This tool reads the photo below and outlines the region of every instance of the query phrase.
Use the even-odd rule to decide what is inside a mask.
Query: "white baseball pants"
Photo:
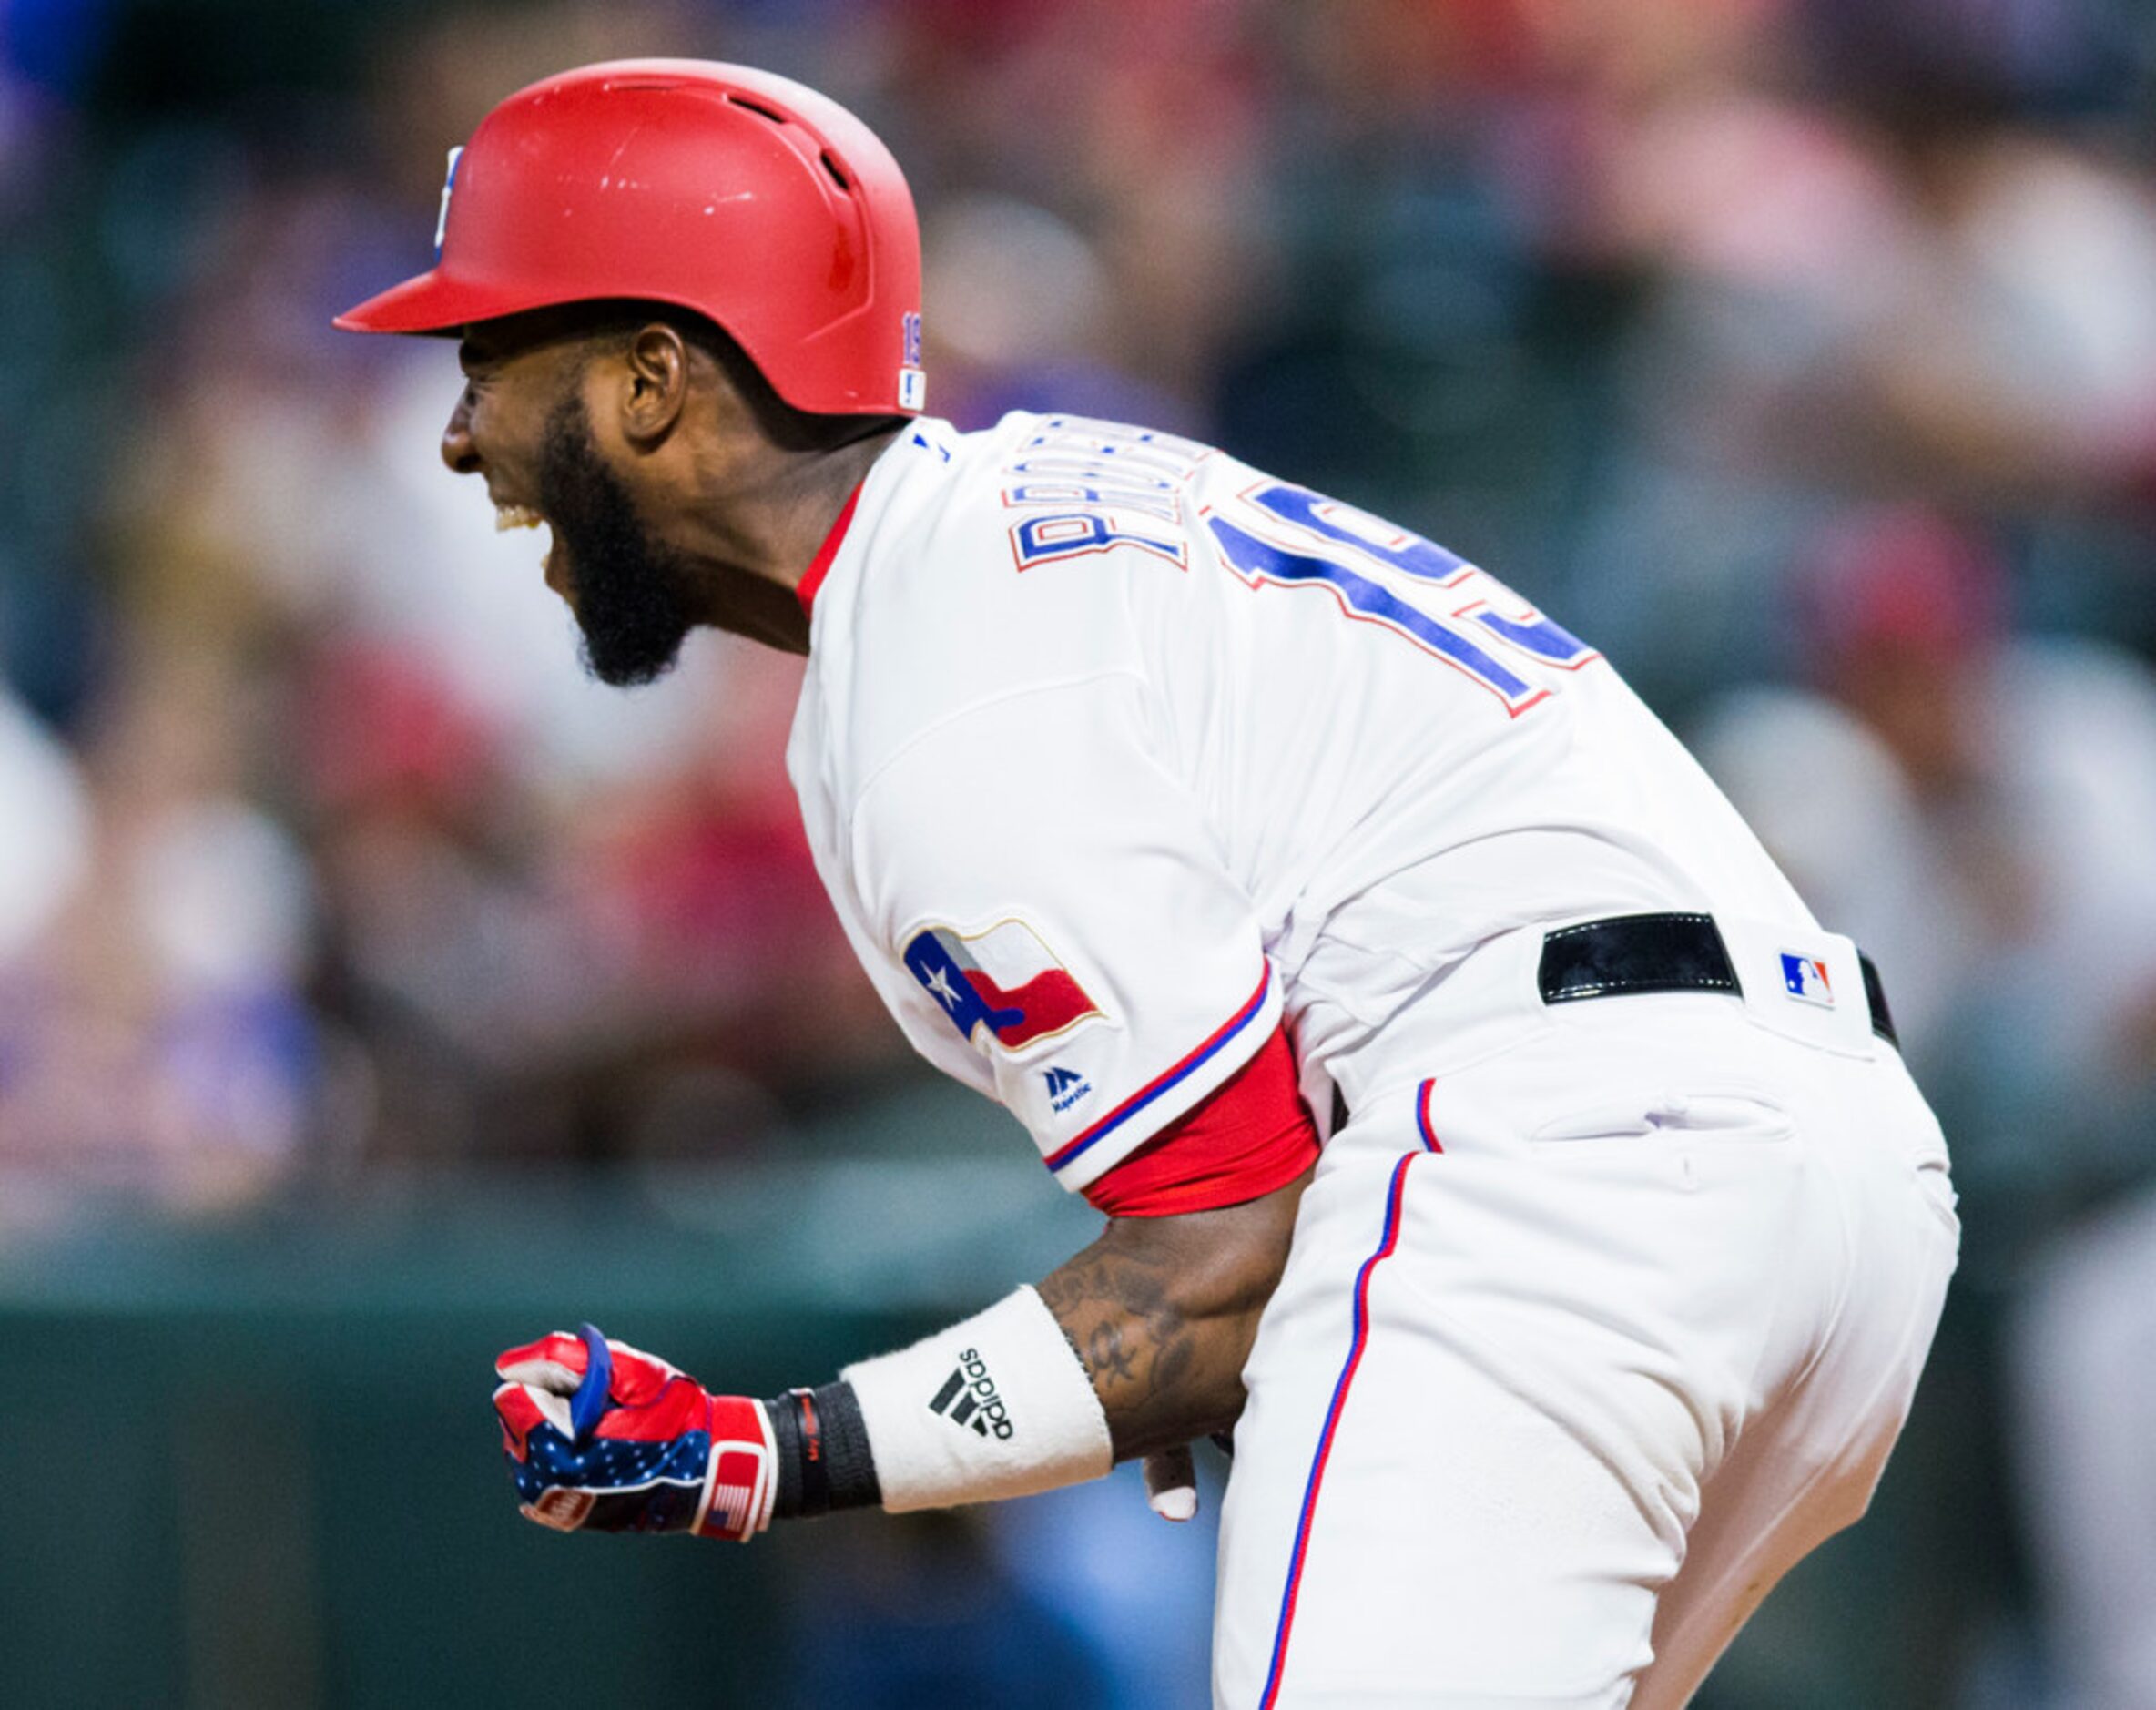
[[[1905,1418],[1955,1262],[1958,1235],[1941,1132],[1891,1046],[1871,1036],[1847,941],[1834,940],[1840,1016],[1788,1005],[1740,932],[1732,941],[1750,995],[1635,995],[1548,1006],[1518,994],[1527,952],[1510,951],[1504,1037],[1467,1027],[1482,1056],[1364,1096],[1327,1146],[1302,1205],[1288,1267],[1255,1344],[1221,1530],[1214,1695],[1218,1706],[1665,1706],[1683,1704],[1752,1610],[1796,1560],[1862,1514]]]

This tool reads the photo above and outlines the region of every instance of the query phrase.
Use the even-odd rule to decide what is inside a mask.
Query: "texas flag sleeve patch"
[[[923,928],[908,942],[901,955],[905,965],[964,1039],[984,1052],[992,1043],[1011,1051],[1062,1033],[1101,1012],[1078,982],[1027,924],[1008,919],[977,934],[963,934],[941,925]]]

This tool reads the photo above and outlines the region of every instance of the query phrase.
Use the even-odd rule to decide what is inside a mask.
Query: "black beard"
[[[692,582],[686,557],[654,539],[636,516],[627,487],[598,455],[581,399],[571,397],[557,404],[547,419],[539,469],[539,504],[567,559],[568,576],[586,671],[604,683],[623,688],[652,683],[674,668],[688,633],[698,622],[690,595]]]

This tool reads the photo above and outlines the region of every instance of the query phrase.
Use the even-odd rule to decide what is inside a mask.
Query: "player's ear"
[[[624,436],[634,445],[648,449],[664,440],[680,419],[687,401],[691,373],[690,353],[680,331],[664,321],[652,321],[633,330],[621,351],[620,418]]]

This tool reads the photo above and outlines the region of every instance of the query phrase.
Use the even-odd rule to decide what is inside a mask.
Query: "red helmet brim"
[[[340,329],[359,332],[446,335],[468,325],[543,306],[547,300],[544,292],[503,290],[451,279],[438,267],[390,288],[335,317],[333,324]]]

